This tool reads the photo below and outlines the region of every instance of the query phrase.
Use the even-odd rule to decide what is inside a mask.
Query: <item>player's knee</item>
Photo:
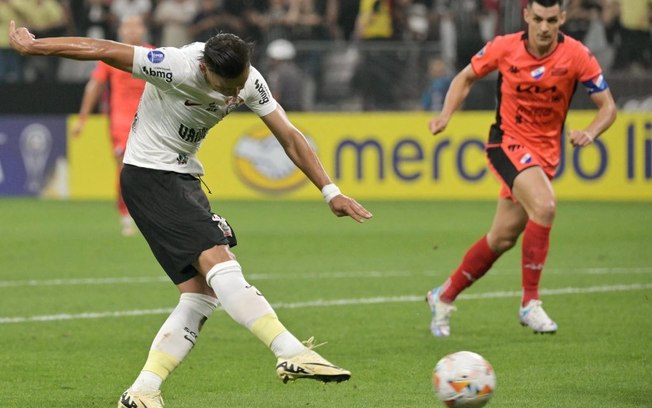
[[[530,219],[540,224],[545,225],[550,225],[553,223],[556,213],[556,203],[554,199],[542,200],[537,202],[533,209],[532,214],[530,214]]]

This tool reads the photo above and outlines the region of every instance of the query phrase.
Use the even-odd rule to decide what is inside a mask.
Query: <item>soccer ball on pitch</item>
[[[437,363],[433,371],[432,379],[435,395],[448,407],[482,407],[490,400],[496,387],[496,376],[491,364],[479,354],[468,351],[460,351],[445,356]]]

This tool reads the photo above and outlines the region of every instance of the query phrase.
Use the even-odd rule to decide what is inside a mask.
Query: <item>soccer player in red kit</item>
[[[560,159],[561,132],[577,82],[584,84],[597,108],[594,118],[585,129],[569,131],[570,143],[577,148],[589,145],[615,121],[616,107],[597,60],[584,45],[559,31],[566,18],[561,0],[529,0],[524,12],[527,31],[496,37],[473,57],[470,64],[456,75],[447,94],[441,114],[429,122],[429,130],[436,135],[445,129],[453,113],[461,106],[475,81],[495,70],[499,70],[496,121],[491,127],[486,150],[489,166],[502,185],[494,219],[489,231],[468,249],[459,266],[442,285],[427,292],[426,299],[432,312],[431,331],[434,336],[450,336],[450,317],[455,308],[452,303],[461,292],[483,276],[503,253],[513,247],[522,233],[522,298],[518,316],[520,323],[539,333],[555,333],[558,326],[543,309],[538,290],[540,278],[548,253],[550,234],[556,211],[556,199],[551,182]]]
[[[142,94],[145,86],[145,81],[133,78],[130,74],[99,61],[86,85],[80,109],[78,122],[71,128],[72,135],[76,137],[80,135],[88,116],[93,110],[108,85],[109,91],[109,127],[114,156],[116,161],[118,180],[129,133]],[[137,15],[129,15],[122,20],[119,29],[119,35],[125,43],[133,45],[144,45],[147,31],[142,17]],[[135,234],[136,230],[122,197],[118,181],[117,185],[117,208],[121,219],[122,235],[129,236]]]

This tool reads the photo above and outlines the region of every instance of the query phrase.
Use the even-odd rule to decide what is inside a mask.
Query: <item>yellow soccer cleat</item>
[[[334,365],[322,357],[312,349],[318,346],[313,345],[314,338],[311,337],[308,341],[304,342],[307,347],[303,352],[291,358],[279,358],[276,367],[276,372],[279,378],[285,383],[299,379],[312,379],[324,382],[342,382],[350,379],[351,375],[350,371],[341,368]]]

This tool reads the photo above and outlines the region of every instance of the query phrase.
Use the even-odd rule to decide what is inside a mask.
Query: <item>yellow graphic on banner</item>
[[[276,195],[297,189],[308,181],[304,174],[300,171],[288,157],[275,137],[264,124],[259,123],[259,125],[248,130],[236,140],[233,150],[234,162],[234,169],[240,180],[254,190]]]
[[[489,128],[495,117],[493,112],[457,112],[445,131],[434,137],[427,129],[429,113],[392,113],[291,113],[291,120],[306,136],[331,176],[344,193],[362,199],[419,200],[454,199],[496,199],[500,185],[487,167],[484,148]],[[258,199],[277,198],[295,200],[320,200],[322,195],[289,160],[274,137],[255,114],[232,113],[208,133],[199,154],[206,171],[203,178],[213,192],[209,199]],[[574,149],[564,137],[562,156],[554,184],[558,199],[625,200],[652,200],[652,113],[620,113],[614,125],[592,145]],[[91,144],[87,139],[71,140],[71,196],[76,197],[98,197],[100,187],[107,198],[112,196],[114,174],[99,167],[107,165],[106,160],[89,160],[105,153],[110,164],[110,148]],[[588,124],[594,115],[593,111],[571,112],[567,119],[566,129],[580,129]],[[108,145],[108,136],[101,135],[98,122],[92,137],[97,143],[103,138]],[[112,176],[110,180],[101,180],[108,175]]]

